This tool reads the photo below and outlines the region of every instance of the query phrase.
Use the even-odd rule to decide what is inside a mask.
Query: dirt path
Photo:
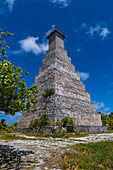
[[[44,170],[51,169],[56,170],[61,169],[61,167],[59,163],[61,159],[61,155],[67,150],[68,151],[70,150],[70,146],[80,143],[96,142],[104,140],[113,140],[113,133],[107,133],[103,134],[93,134],[86,137],[74,138],[65,139],[59,138],[50,138],[30,137],[23,135],[19,135],[20,137],[24,137],[27,139],[25,140],[20,140],[22,139],[9,141],[1,140],[0,141],[0,145],[4,146],[10,146],[15,148],[16,150],[28,152],[29,150],[29,154],[23,154],[21,157],[22,161],[24,162],[21,167],[20,169],[40,170],[46,169]],[[33,153],[30,152],[32,151]],[[29,164],[26,164],[27,163]]]

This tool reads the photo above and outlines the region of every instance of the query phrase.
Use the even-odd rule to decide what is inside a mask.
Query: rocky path
[[[59,163],[61,159],[61,155],[67,150],[68,152],[71,148],[70,146],[80,143],[96,142],[101,141],[109,140],[113,140],[113,133],[105,133],[103,134],[92,134],[86,137],[72,138],[67,139],[57,138],[52,138],[30,137],[23,135],[18,135],[19,137],[23,137],[27,138],[24,140],[18,139],[20,140],[14,140],[10,141],[0,140],[0,147],[6,151],[8,150],[7,148],[11,149],[12,147],[12,150],[18,152],[21,158],[21,163],[19,163],[18,168],[15,168],[16,166],[12,169],[25,169],[36,170],[51,169],[56,170],[61,169],[61,167]]]

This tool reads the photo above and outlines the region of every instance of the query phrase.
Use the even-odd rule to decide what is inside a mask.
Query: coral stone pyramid
[[[33,120],[40,117],[43,114],[47,114],[51,123],[60,121],[63,117],[71,117],[75,123],[76,126],[102,126],[101,119],[101,115],[96,113],[95,108],[95,104],[90,101],[90,93],[85,91],[85,85],[84,83],[80,81],[80,76],[79,74],[75,72],[75,66],[71,64],[71,60],[72,59],[67,56],[67,52],[64,48],[64,41],[65,35],[55,29],[55,30],[50,33],[47,37],[49,41],[49,48],[47,52],[46,51],[46,56],[43,60],[43,64],[40,68],[39,71],[39,75],[37,75],[35,79],[35,83],[40,91],[38,94],[38,101],[36,109],[36,113],[30,113],[24,112],[22,116],[22,117],[19,118],[18,128],[23,128],[28,127],[29,123]],[[52,88],[56,91],[55,92],[52,96],[47,98],[43,98],[42,95],[47,88]]]

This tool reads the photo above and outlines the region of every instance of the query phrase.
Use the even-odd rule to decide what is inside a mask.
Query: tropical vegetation
[[[6,51],[9,47],[4,39],[7,37],[12,36],[13,36],[13,34],[8,32],[7,33],[0,29],[0,52],[1,50],[0,57],[0,113],[10,114],[11,115],[15,115],[15,113],[19,111],[23,111],[27,110],[29,112],[31,107],[33,107],[36,105],[37,101],[37,95],[38,91],[37,86],[34,85],[29,88],[26,85],[26,83],[23,77],[28,75],[27,71],[26,73],[25,71],[24,75],[21,67],[17,67],[15,66],[9,61],[7,59]],[[35,111],[33,108],[32,111]]]
[[[106,113],[99,112],[97,113],[101,114],[102,124],[103,126],[107,126],[108,131],[109,130],[113,130],[113,112],[112,112],[108,115],[104,114]]]

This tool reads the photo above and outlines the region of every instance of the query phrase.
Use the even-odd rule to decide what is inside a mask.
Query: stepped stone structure
[[[43,64],[40,68],[39,71],[39,75],[37,75],[35,79],[35,83],[38,87],[39,91],[38,96],[38,103],[36,109],[37,109],[36,113],[30,113],[24,112],[20,118],[19,119],[18,128],[24,128],[28,127],[28,126],[32,120],[39,118],[42,114],[47,114],[51,123],[59,121],[64,117],[71,117],[75,123],[76,126],[81,126],[79,127],[86,126],[102,126],[101,117],[101,115],[96,113],[95,108],[95,104],[90,101],[90,93],[85,91],[85,85],[84,83],[80,81],[80,76],[79,74],[75,72],[75,66],[71,64],[71,58],[67,56],[67,52],[64,48],[64,41],[65,35],[55,29],[46,37],[49,41],[49,48],[47,52],[46,51],[46,56],[43,60]],[[42,97],[42,95],[47,88],[52,88],[56,91],[55,92],[52,96],[47,98],[47,99]]]

